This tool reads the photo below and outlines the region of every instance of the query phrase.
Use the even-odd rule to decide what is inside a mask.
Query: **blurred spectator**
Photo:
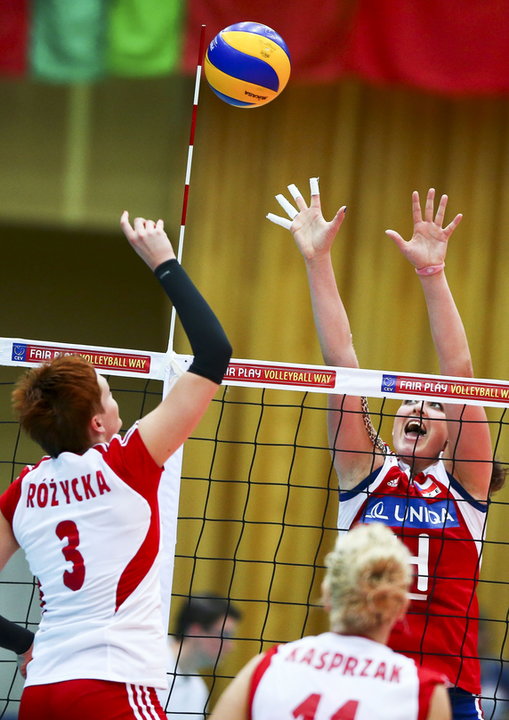
[[[190,597],[184,601],[176,617],[174,633],[168,640],[168,662],[169,690],[159,696],[168,718],[172,720],[204,720],[210,692],[206,683],[200,673],[206,668],[216,667],[218,663],[232,648],[231,639],[235,632],[241,616],[240,611],[227,599],[210,592]]]

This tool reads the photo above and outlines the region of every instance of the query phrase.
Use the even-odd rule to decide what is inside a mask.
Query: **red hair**
[[[28,371],[18,380],[12,394],[12,405],[24,431],[50,455],[55,457],[64,451],[82,453],[90,447],[90,438],[89,423],[93,416],[102,410],[100,389],[94,367],[80,356],[60,356],[51,361]]]

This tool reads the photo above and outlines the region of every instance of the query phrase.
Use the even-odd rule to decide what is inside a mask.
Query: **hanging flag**
[[[322,0],[316,3],[299,4],[268,0],[154,0],[0,0],[0,74],[17,76],[31,71],[38,80],[66,83],[97,80],[108,74],[131,76],[153,76],[170,73],[177,68],[190,74],[195,71],[201,24],[206,26],[207,44],[224,27],[241,21],[253,21],[269,25],[284,38],[291,56],[291,83],[303,81],[309,83],[336,82],[350,74],[371,83],[410,86],[447,95],[509,94],[509,13],[503,0],[428,0],[424,3],[401,0]]]
[[[509,10],[506,2],[499,0],[428,0],[424,2],[409,2],[405,0],[360,0],[351,35],[347,70],[371,82],[399,84],[451,95],[473,95],[507,93],[509,89]]]
[[[109,73],[130,76],[146,76],[170,73],[178,63],[181,52],[181,28],[184,11],[184,0],[116,0],[112,5],[110,13],[108,34],[107,67]]]
[[[104,74],[104,67],[107,13],[110,4],[109,0],[35,0],[33,4],[31,36],[31,51],[32,71],[36,78],[54,82],[75,82],[96,80]]]
[[[187,0],[186,30],[182,66],[187,73],[195,69],[201,24],[206,24],[207,45],[219,31],[232,24],[244,21],[252,21],[268,25],[282,37],[288,47],[291,58],[291,79],[318,82],[336,80],[343,73],[345,45],[347,41],[352,20],[357,4],[356,0],[323,0],[313,3],[296,3],[259,0],[255,3],[250,0]]]
[[[25,73],[27,64],[28,12],[28,0],[0,0],[0,74],[11,75],[20,75]]]

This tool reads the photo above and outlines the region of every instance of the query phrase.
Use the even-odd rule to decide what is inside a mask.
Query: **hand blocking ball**
[[[288,82],[291,68],[288,48],[280,35],[266,25],[254,22],[241,22],[227,27],[218,33],[211,42],[207,51],[204,64],[205,75],[209,84],[216,95],[228,104],[243,108],[252,108],[267,104],[280,94]]]

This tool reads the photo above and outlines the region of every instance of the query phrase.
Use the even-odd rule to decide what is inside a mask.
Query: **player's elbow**
[[[226,372],[232,355],[232,347],[225,333],[218,333],[217,337],[211,342],[203,344],[196,352],[192,363],[189,369],[189,372],[195,373],[212,381],[220,385]]]

